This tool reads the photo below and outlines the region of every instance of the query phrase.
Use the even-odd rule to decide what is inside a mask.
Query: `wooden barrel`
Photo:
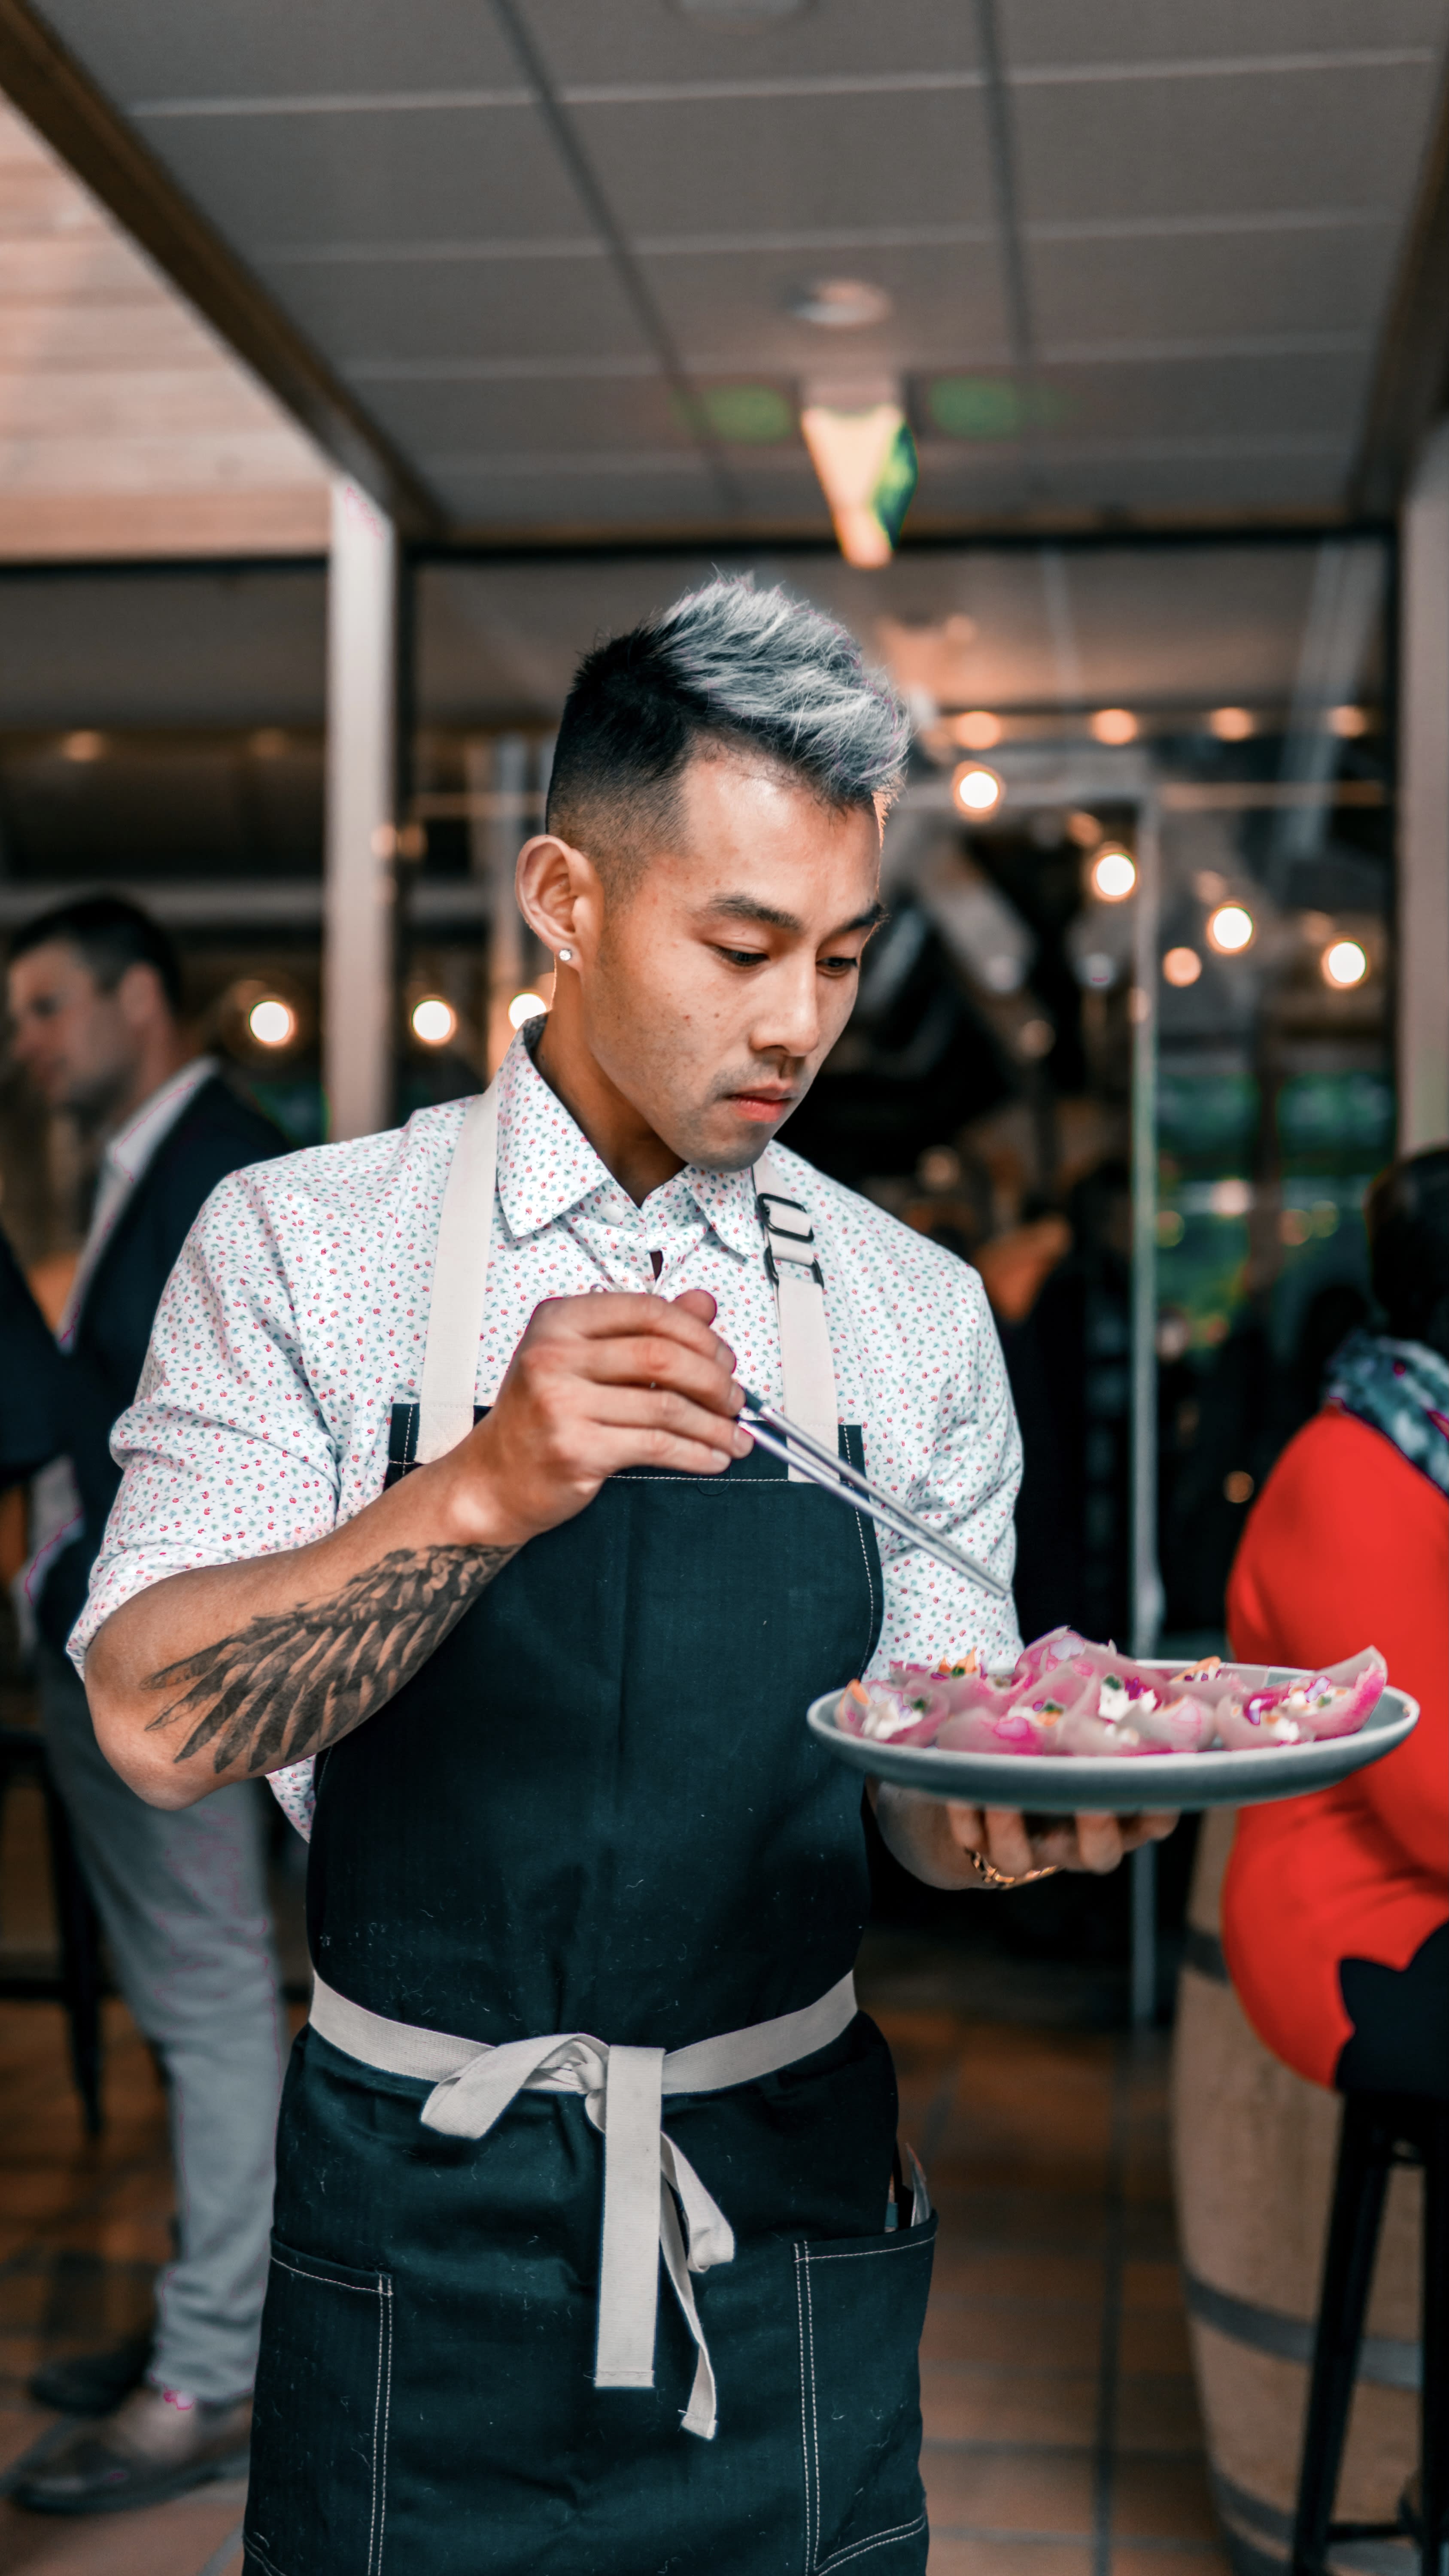
[[[1174,2165],[1192,2356],[1215,2500],[1237,2576],[1279,2576],[1289,2561],[1309,2375],[1341,2108],[1338,2097],[1295,2076],[1265,2049],[1252,2030],[1227,1979],[1219,1938],[1220,1891],[1236,1820],[1229,1812],[1204,1817],[1189,1909],[1188,1943],[1179,1992],[1173,2067]],[[1422,2175],[1402,2169],[1391,2180],[1335,2517],[1350,2521],[1393,2521],[1405,2481],[1417,2465]]]

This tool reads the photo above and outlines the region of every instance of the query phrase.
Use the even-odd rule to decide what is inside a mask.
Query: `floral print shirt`
[[[111,1445],[125,1474],[69,1649],[79,1670],[99,1625],[125,1601],[172,1574],[294,1547],[324,1535],[382,1492],[393,1403],[418,1395],[434,1252],[448,1168],[466,1103],[421,1111],[403,1129],[295,1154],[229,1175],[202,1209],[164,1292],[136,1401],[117,1423]],[[978,1277],[967,1264],[777,1146],[787,1185],[810,1211],[824,1282],[841,1417],[861,1427],[867,1473],[1003,1578],[1012,1574],[1020,1441],[994,1324]],[[475,1396],[488,1405],[539,1302],[598,1289],[712,1293],[742,1380],[782,1401],[778,1324],[750,1174],[686,1168],[636,1206],[541,1076],[520,1033],[500,1070],[497,1196]],[[992,1667],[1013,1662],[1020,1648],[1010,1606],[882,1530],[884,1621],[874,1671],[897,1659],[933,1664],[976,1646]],[[310,1764],[274,1781],[297,1822],[309,1813]]]

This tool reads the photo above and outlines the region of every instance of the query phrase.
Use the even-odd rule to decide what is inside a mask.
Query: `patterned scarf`
[[[1359,1329],[1348,1337],[1333,1358],[1326,1381],[1325,1398],[1383,1433],[1409,1462],[1449,1495],[1449,1360],[1422,1343],[1395,1340]]]

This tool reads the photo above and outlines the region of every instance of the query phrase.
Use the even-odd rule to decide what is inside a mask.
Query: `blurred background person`
[[[285,2042],[266,1901],[261,1813],[249,1787],[175,1814],[144,1805],[110,1768],[96,1745],[84,1692],[64,1654],[119,1479],[108,1449],[111,1426],[135,1395],[159,1298],[192,1220],[223,1175],[283,1150],[277,1128],[231,1089],[184,1029],[180,967],[168,934],[129,900],[102,893],[43,912],[13,938],[7,979],[13,1053],[46,1108],[68,1112],[100,1155],[91,1220],[64,1310],[52,1335],[4,1236],[0,1234],[0,1478],[37,1476],[26,1596],[34,1616],[40,1704],[46,1747],[126,2003],[158,2055],[168,2088],[179,2215],[177,2257],[158,2280],[155,2331],[107,2352],[51,2365],[32,2386],[38,2400],[83,2417],[106,2417],[52,2450],[19,2492],[19,2501],[66,2513],[111,2510],[172,2494],[244,2461],[271,2210],[273,2133]]]
[[[1401,1160],[1375,1183],[1365,1207],[1381,1329],[1353,1331],[1328,1367],[1326,1404],[1286,1447],[1248,1520],[1228,1588],[1231,1649],[1249,1660],[1322,1668],[1375,1643],[1387,1658],[1390,1680],[1420,1701],[1421,1721],[1405,1744],[1382,1761],[1318,1796],[1247,1809],[1240,1815],[1224,1890],[1223,1943],[1235,1989],[1263,2042],[1299,2074],[1326,2087],[1449,2096],[1449,1297],[1449,1147]]]

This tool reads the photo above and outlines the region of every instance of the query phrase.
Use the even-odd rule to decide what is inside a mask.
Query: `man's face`
[[[70,1110],[86,1121],[102,1121],[126,1095],[135,1072],[139,1041],[127,988],[130,977],[147,970],[131,968],[110,993],[102,989],[79,953],[65,941],[54,941],[23,955],[8,970],[8,993],[14,1055],[49,1108]]]
[[[804,1094],[854,1007],[859,961],[878,914],[880,831],[874,811],[828,809],[791,773],[746,753],[693,758],[683,777],[680,821],[665,848],[650,853],[636,880],[606,900],[596,964],[583,993],[588,1045],[608,1078],[682,1161],[721,1171],[753,1164]]]

